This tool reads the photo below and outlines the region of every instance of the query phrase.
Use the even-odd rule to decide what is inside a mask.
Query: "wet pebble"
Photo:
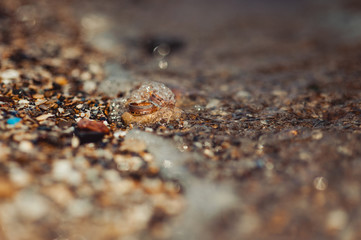
[[[327,217],[326,226],[327,229],[332,232],[335,231],[339,231],[344,229],[347,223],[348,219],[348,215],[345,211],[341,209],[337,209],[330,212]]]
[[[33,220],[31,221],[39,220],[47,215],[50,206],[48,202],[44,197],[39,194],[32,192],[28,190],[22,190],[16,197],[15,202],[15,206],[17,211],[20,216],[28,220]]]
[[[4,80],[9,80],[16,79],[20,77],[20,73],[17,71],[13,69],[10,69],[6,70],[0,73],[0,78],[2,78]]]
[[[127,151],[131,152],[140,153],[146,150],[146,145],[144,141],[142,141],[135,139],[126,139],[126,140],[122,142],[122,144],[120,148],[121,151]]]
[[[83,118],[77,124],[78,128],[84,130],[89,130],[95,132],[103,133],[105,134],[109,133],[109,128],[106,126],[105,126],[103,122],[96,121]]]
[[[36,118],[37,121],[43,121],[50,117],[53,117],[54,115],[55,114],[48,113],[46,114],[44,114],[37,117]]]
[[[64,181],[72,185],[78,185],[82,182],[82,178],[81,173],[73,169],[73,167],[70,161],[64,160],[59,160],[61,161],[56,161],[53,166],[53,169],[52,174],[54,178],[55,179],[59,181]]]

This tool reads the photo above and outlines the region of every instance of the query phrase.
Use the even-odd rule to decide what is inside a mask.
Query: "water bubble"
[[[327,179],[323,177],[316,177],[313,182],[314,187],[318,190],[321,191],[323,191],[327,189],[328,183]]]

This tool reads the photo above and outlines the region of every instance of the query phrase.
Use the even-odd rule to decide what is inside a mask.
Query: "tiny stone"
[[[101,132],[92,131],[86,130],[80,130],[76,129],[74,132],[74,133],[79,139],[81,144],[89,143],[98,142],[102,140],[105,134]]]
[[[214,108],[215,108],[220,104],[220,100],[216,99],[211,99],[207,105],[206,106],[207,109]]]
[[[97,64],[93,63],[89,65],[89,69],[91,72],[96,74],[97,73],[101,72],[102,70],[101,66]]]
[[[327,219],[326,226],[329,231],[339,231],[345,228],[346,224],[347,224],[348,216],[346,212],[343,210],[339,209],[337,210],[331,211],[328,215]]]
[[[82,181],[82,177],[80,173],[74,170],[68,173],[68,179],[67,177],[66,182],[72,185],[76,186],[80,185],[80,184]]]
[[[260,219],[259,218],[256,214],[252,213],[244,213],[246,214],[242,214],[241,222],[240,223],[239,228],[242,233],[246,234],[250,234],[258,229],[261,223]]]
[[[89,215],[93,208],[91,204],[88,200],[79,199],[71,202],[71,203],[68,207],[68,213],[74,217],[84,217],[88,215]]]
[[[145,130],[147,132],[153,132],[154,130],[152,128],[146,127]]]
[[[77,171],[73,169],[70,161],[65,160],[61,160],[56,162],[55,161],[53,168],[53,175],[54,179],[61,181],[65,181],[73,185],[79,185],[82,179],[81,174]]]
[[[273,90],[272,93],[273,95],[279,97],[283,97],[287,96],[288,93],[286,91],[282,90]]]
[[[62,76],[57,76],[59,77],[56,77],[54,81],[61,86],[63,86],[67,84],[68,82],[66,78]]]
[[[60,160],[62,161],[57,161],[54,163],[53,170],[53,177],[58,180],[63,180],[67,178],[67,176],[68,172],[72,171],[72,167],[70,162],[65,160]]]
[[[10,197],[12,197],[16,191],[15,190],[15,186],[9,181],[2,178],[0,178],[0,198],[2,199]]]
[[[237,97],[235,98],[241,99],[248,98],[252,95],[248,92],[243,90],[239,91],[238,91],[235,96]]]
[[[316,130],[312,132],[312,138],[315,140],[319,140],[323,138],[323,134],[320,130]]]
[[[80,141],[78,137],[74,136],[73,136],[71,140],[71,145],[73,148],[77,148],[80,144]]]
[[[15,205],[18,212],[21,216],[29,220],[38,220],[46,216],[47,212],[48,214],[49,205],[45,198],[35,193],[26,191],[24,190],[18,195],[17,196],[15,200]]]
[[[142,156],[145,161],[148,162],[149,162],[153,161],[154,157],[150,154],[148,153],[144,153],[144,155]]]
[[[124,157],[120,155],[116,155],[114,159],[117,164],[118,169],[121,171],[132,171],[130,172],[138,171],[141,166],[142,166],[143,162],[139,157]]]
[[[0,77],[3,79],[15,79],[19,78],[20,75],[18,71],[11,69],[10,69],[3,71],[0,75]]]
[[[164,60],[160,60],[158,64],[158,67],[161,69],[167,69],[168,67],[168,62]]]
[[[209,157],[214,157],[214,153],[210,150],[209,149],[205,149],[204,152],[205,155]]]
[[[144,151],[145,149],[146,151],[146,145],[144,141],[137,140],[133,139],[126,139],[122,144],[120,148],[121,151],[127,151],[139,153]]]
[[[18,186],[25,186],[28,184],[29,184],[31,178],[29,174],[30,173],[28,173],[20,168],[16,167],[12,167],[10,170],[10,177],[11,181],[17,185]]]
[[[89,81],[91,78],[91,73],[89,72],[83,72],[82,74],[81,72],[80,78],[84,81]]]
[[[33,144],[29,141],[23,141],[21,142],[20,142],[19,146],[19,150],[26,153],[31,153],[31,152],[33,149],[34,148]]]
[[[201,111],[205,108],[203,106],[196,104],[198,105],[194,105],[194,109],[197,111]]]
[[[92,81],[86,81],[83,86],[83,90],[87,93],[90,93],[96,90],[97,84],[96,86],[96,82]]]
[[[38,106],[47,102],[47,100],[43,99],[38,99],[35,101],[35,105]]]
[[[353,153],[352,150],[351,151],[348,147],[342,146],[338,146],[337,149],[338,152],[347,156],[352,156]]]
[[[21,105],[28,105],[30,102],[28,100],[22,99],[18,101],[18,104]]]
[[[85,119],[81,119],[77,124],[77,125],[79,129],[84,129],[96,132],[103,133],[109,133],[109,129],[103,123],[99,121],[95,121],[84,118]]]
[[[193,144],[198,148],[202,148],[203,147],[202,143],[198,142],[194,142]]]
[[[50,117],[53,117],[54,115],[50,113],[46,113],[48,114],[44,114],[37,117],[36,118],[37,121],[41,121],[45,120]]]
[[[65,206],[69,204],[73,199],[72,193],[71,193],[69,189],[62,184],[56,184],[58,185],[53,185],[47,189],[46,194],[54,201],[58,204]]]
[[[119,139],[121,137],[125,137],[127,133],[127,131],[124,131],[120,130],[115,132],[113,133],[115,134],[113,134],[115,138]]]
[[[106,170],[103,174],[105,179],[109,181],[109,182],[113,182],[115,183],[120,181],[121,179],[118,172],[116,170],[112,169],[113,170]]]
[[[162,187],[163,185],[160,179],[156,179],[144,178],[142,181],[142,185],[144,188],[148,193],[160,193],[162,191]]]
[[[62,114],[65,112],[64,108],[58,108],[58,112]]]

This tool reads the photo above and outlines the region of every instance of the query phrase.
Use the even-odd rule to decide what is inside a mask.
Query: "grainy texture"
[[[357,0],[297,1],[240,1],[192,0],[91,1],[1,0],[0,7],[0,240],[45,239],[274,239],[361,240],[361,112],[361,7]],[[121,114],[126,106],[124,98],[135,86],[148,81],[164,82],[175,94],[177,105],[183,112],[179,119],[156,122],[148,126],[130,127],[122,121]],[[99,122],[90,128],[78,128],[86,118]]]

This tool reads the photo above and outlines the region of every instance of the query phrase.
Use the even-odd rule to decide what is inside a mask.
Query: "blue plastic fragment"
[[[20,122],[22,119],[17,117],[12,117],[14,118],[10,118],[7,120],[7,124],[14,125]]]

